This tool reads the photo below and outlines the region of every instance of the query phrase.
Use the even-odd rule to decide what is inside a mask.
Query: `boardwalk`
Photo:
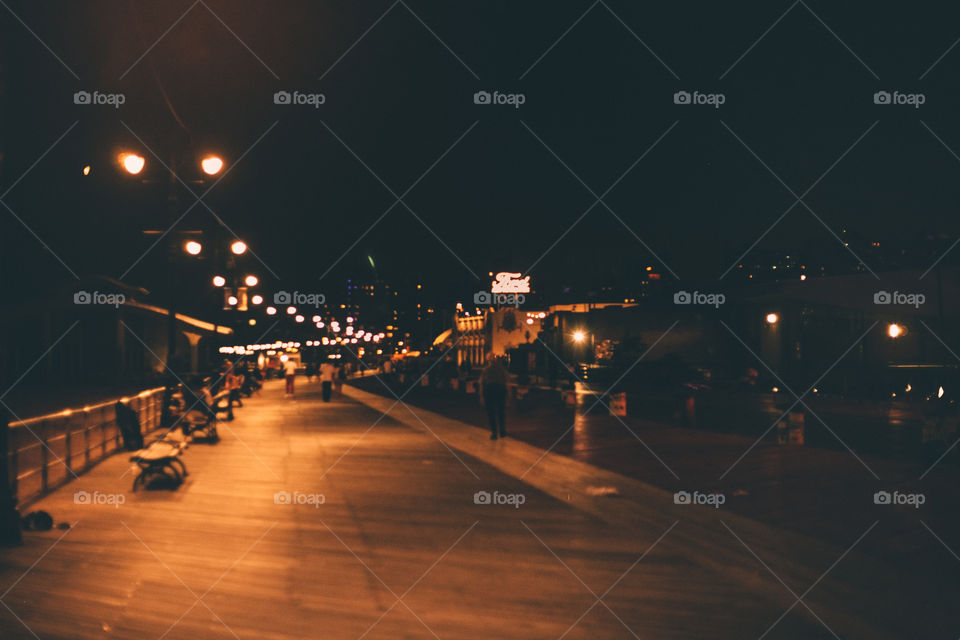
[[[432,433],[452,426],[389,418],[349,397],[324,405],[314,390],[287,401],[274,383],[223,428],[220,445],[192,445],[184,457],[191,474],[178,491],[130,491],[129,463],[118,455],[36,505],[73,528],[26,534],[26,546],[0,552],[0,638],[84,639],[89,638],[298,638],[733,638],[831,638],[829,627],[850,623],[794,601],[810,584],[778,585],[747,548],[728,535],[722,547],[733,572],[710,567],[689,543],[700,531],[697,518],[679,523],[667,509],[632,526],[619,525],[602,513],[578,508],[579,496],[560,497],[550,464],[531,484],[482,460],[483,456],[466,453],[477,434],[463,432],[457,447],[444,445]],[[124,496],[119,506],[75,504],[74,491]],[[521,505],[474,504],[476,491],[523,496]],[[522,458],[528,445],[506,441],[499,451],[505,460]],[[814,574],[821,574],[837,556],[818,558]],[[731,527],[749,537],[749,526],[733,518]],[[277,492],[295,503],[276,504]]]

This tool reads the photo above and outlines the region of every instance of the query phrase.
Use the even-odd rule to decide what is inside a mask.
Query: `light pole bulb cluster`
[[[201,161],[201,169],[208,175],[216,175],[222,170],[224,163],[222,159],[215,155],[210,155],[205,157]]]
[[[118,159],[123,169],[132,175],[138,175],[144,169],[146,162],[144,157],[136,153],[130,152],[124,152],[119,154]],[[222,158],[216,155],[205,155],[200,162],[200,167],[205,174],[212,176],[221,172],[224,166],[224,162]],[[84,175],[89,175],[89,166],[84,170]]]
[[[145,159],[144,157],[134,153],[122,153],[119,157],[120,163],[124,170],[133,175],[139,174],[143,169],[145,165]]]

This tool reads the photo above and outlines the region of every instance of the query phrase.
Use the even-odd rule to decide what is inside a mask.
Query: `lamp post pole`
[[[5,408],[0,415],[0,545],[7,546],[16,546],[22,544],[22,539],[20,525],[20,514],[16,507],[17,501],[11,481],[9,425],[10,419],[9,413]]]

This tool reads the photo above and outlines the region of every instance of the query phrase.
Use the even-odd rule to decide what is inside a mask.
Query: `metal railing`
[[[160,428],[164,386],[143,391],[133,396],[113,399],[78,409],[69,409],[56,413],[10,422],[8,450],[12,494],[22,504],[32,502],[81,474],[122,447],[121,432],[117,425],[115,403],[121,401],[138,414],[142,432],[146,436]]]

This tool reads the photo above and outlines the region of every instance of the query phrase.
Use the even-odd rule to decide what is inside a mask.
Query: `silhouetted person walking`
[[[491,434],[490,438],[494,440],[507,435],[505,429],[505,413],[508,373],[498,358],[490,352],[487,356],[488,364],[481,373],[480,382],[482,389],[482,396],[486,408]]]
[[[319,366],[321,367],[319,373],[321,382],[322,392],[322,398],[324,402],[330,402],[332,386],[335,378],[335,368],[333,364],[329,362],[325,362]]]
[[[295,379],[297,364],[293,359],[289,358],[283,363],[286,381],[286,396],[290,397],[294,395],[295,388]]]

